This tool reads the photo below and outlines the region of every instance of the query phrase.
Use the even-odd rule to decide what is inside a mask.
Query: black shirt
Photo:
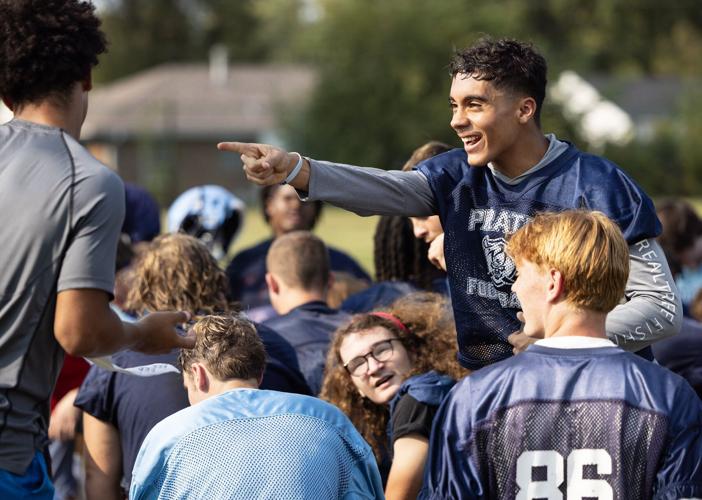
[[[405,394],[397,403],[394,411],[391,416],[392,426],[392,445],[398,439],[412,434],[416,434],[429,439],[431,432],[433,420],[438,408],[437,406],[430,405],[420,402],[409,394]]]

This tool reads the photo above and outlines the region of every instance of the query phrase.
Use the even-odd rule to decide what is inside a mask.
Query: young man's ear
[[[265,273],[265,281],[267,285],[270,294],[278,295],[280,292],[280,285],[278,281],[272,273]]]
[[[525,124],[531,119],[535,117],[537,106],[535,99],[531,97],[525,97],[520,100],[520,104],[517,112],[517,116],[520,123]]]
[[[334,273],[330,272],[328,276],[326,287],[326,291],[332,290],[331,289],[335,282],[335,278]]]
[[[200,392],[205,393],[209,391],[209,378],[207,372],[202,364],[195,362],[190,367],[190,374],[192,378],[195,388]]]
[[[548,278],[549,278],[548,282],[547,299],[549,302],[554,303],[561,299],[565,291],[564,280],[563,276],[560,271],[554,269],[550,269]]]

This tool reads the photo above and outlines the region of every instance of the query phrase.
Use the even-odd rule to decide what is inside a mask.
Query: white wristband
[[[303,158],[299,153],[295,152],[290,153],[298,156],[298,160],[295,166],[291,172],[290,172],[286,178],[281,184],[284,185],[291,183],[299,173],[302,168],[304,162]]]

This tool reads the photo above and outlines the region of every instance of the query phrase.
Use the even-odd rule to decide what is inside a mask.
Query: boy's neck
[[[566,303],[562,303],[557,307],[550,311],[545,323],[544,332],[544,338],[574,336],[607,339],[605,324],[607,314],[589,310],[574,307]]]
[[[545,137],[540,129],[534,125],[523,132],[525,134],[507,151],[501,157],[492,162],[493,167],[502,174],[510,178],[516,178],[529,170],[542,160],[548,149],[549,145],[549,140]]]
[[[67,94],[65,103],[59,102],[59,98],[48,97],[35,103],[25,104],[15,111],[15,117],[22,120],[43,125],[60,128],[64,130],[75,139],[79,141],[82,126],[85,116],[85,108],[83,102],[85,97],[80,83],[76,83],[71,90]]]

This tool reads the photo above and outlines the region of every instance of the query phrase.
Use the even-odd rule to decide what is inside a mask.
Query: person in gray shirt
[[[539,212],[583,208],[603,211],[620,226],[630,246],[630,274],[623,302],[607,316],[607,333],[613,341],[631,352],[646,349],[654,341],[678,333],[682,318],[681,303],[664,255],[654,238],[661,230],[650,198],[617,166],[603,158],[582,152],[573,146],[541,131],[539,114],[546,94],[546,61],[530,45],[518,41],[484,39],[456,54],[451,64],[452,83],[449,100],[452,112],[451,125],[463,144],[463,150],[457,149],[427,160],[410,172],[379,170],[312,160],[269,145],[232,142],[218,144],[220,150],[240,153],[248,180],[260,185],[288,182],[309,200],[324,200],[362,215],[440,216],[445,231],[444,250],[458,336],[460,362],[467,368],[476,369],[521,351],[532,341],[520,331],[519,302],[510,289],[515,277],[515,267],[504,251],[505,239]]]
[[[0,96],[15,117],[0,127],[0,212],[4,217],[0,229],[0,443],[0,498],[51,498],[53,493],[45,458],[50,396],[63,361],[64,351],[77,356],[101,356],[126,348],[149,353],[167,352],[176,347],[192,347],[195,339],[190,335],[181,336],[175,327],[189,318],[182,312],[157,312],[134,324],[122,323],[109,307],[113,290],[116,247],[124,214],[124,186],[117,175],[90,155],[77,141],[87,110],[87,97],[91,87],[91,72],[106,43],[92,3],[76,0],[0,0]]]

